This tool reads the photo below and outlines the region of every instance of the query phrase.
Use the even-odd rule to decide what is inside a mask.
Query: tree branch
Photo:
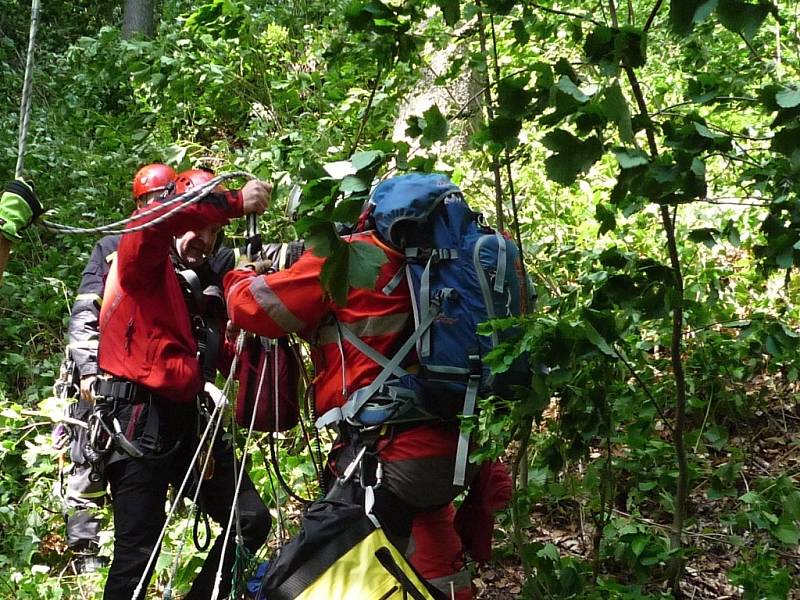
[[[652,9],[647,19],[643,28],[643,32],[647,33],[651,27],[655,18],[661,7],[663,3],[663,0],[657,0]]]
[[[497,229],[502,230],[505,224],[503,205],[503,196],[499,162],[496,156],[491,157],[492,170],[494,178],[495,202]],[[487,48],[485,26],[480,0],[476,0],[476,5],[479,9],[477,15],[481,53],[486,57]],[[487,59],[486,86],[484,90],[486,112],[488,121],[492,121],[494,117],[491,92],[491,80],[489,76],[488,61]]]
[[[617,349],[615,345],[610,345],[615,354],[622,362],[640,386],[654,406],[659,415],[669,429],[673,432],[673,427],[670,421],[667,417],[663,409],[653,395],[649,387],[633,367],[624,357],[621,352]]]
[[[670,562],[673,595],[679,598],[681,594],[679,583],[684,570],[684,559],[680,551],[683,547],[682,535],[687,508],[688,494],[688,465],[684,435],[686,424],[686,382],[681,353],[682,345],[684,287],[680,261],[675,234],[675,223],[677,215],[677,204],[674,215],[670,215],[668,205],[661,205],[660,210],[662,223],[667,239],[667,247],[673,272],[676,293],[672,313],[671,359],[675,381],[676,407],[673,441],[678,469],[677,485],[670,546],[676,552]],[[658,157],[659,152],[652,123],[640,84],[633,68],[625,62],[623,66],[631,86],[639,111],[647,124],[645,131],[650,152],[653,158]]]
[[[603,24],[587,16],[572,12],[555,9],[537,4],[538,3],[529,3],[528,6],[542,10],[544,12],[575,18],[593,23],[595,25],[600,25]]]

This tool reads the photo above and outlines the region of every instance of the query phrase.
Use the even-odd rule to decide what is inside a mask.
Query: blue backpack
[[[388,179],[376,186],[370,201],[371,217],[377,232],[385,241],[406,254],[406,264],[382,291],[389,295],[405,276],[412,296],[415,331],[391,359],[381,356],[345,327],[340,327],[340,336],[384,367],[372,384],[355,392],[336,415],[322,415],[318,427],[343,419],[357,427],[429,419],[453,419],[459,414],[474,415],[477,396],[509,396],[512,385],[529,385],[530,373],[527,356],[519,356],[504,373],[492,374],[482,358],[513,331],[495,332],[488,336],[477,335],[477,325],[490,319],[520,315],[526,306],[521,289],[520,255],[517,246],[498,232],[482,223],[482,216],[469,208],[460,189],[444,175],[413,173]],[[470,434],[462,432],[458,443],[454,484],[464,485]],[[399,366],[414,347],[421,367],[416,373],[408,373]]]

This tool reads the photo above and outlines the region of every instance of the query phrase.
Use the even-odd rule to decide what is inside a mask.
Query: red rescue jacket
[[[212,224],[226,224],[228,219],[243,215],[243,201],[239,191],[211,195],[160,223],[138,232],[123,234],[117,256],[108,278],[100,318],[100,343],[98,355],[99,367],[103,372],[138,383],[164,398],[177,402],[191,402],[202,387],[197,344],[192,334],[191,319],[170,254],[174,238],[190,230],[198,230]],[[133,221],[128,228],[152,221],[171,206]],[[151,209],[155,203],[139,211]]]
[[[341,407],[352,392],[370,384],[383,368],[344,340],[340,347],[335,321],[344,323],[365,342],[384,356],[392,357],[413,330],[413,318],[410,294],[405,280],[387,295],[382,290],[405,264],[402,254],[384,244],[371,232],[350,236],[349,243],[359,242],[379,246],[388,258],[380,269],[374,289],[350,288],[346,307],[340,307],[324,292],[319,278],[324,260],[307,251],[290,269],[258,277],[250,270],[232,270],[224,276],[224,284],[228,316],[234,325],[266,337],[277,338],[295,332],[311,344],[315,373],[314,384],[316,412],[320,415],[335,407]],[[420,426],[397,435],[382,454],[385,461],[454,454],[457,440],[457,427],[436,424]]]

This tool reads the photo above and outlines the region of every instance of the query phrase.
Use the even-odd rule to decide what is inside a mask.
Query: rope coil
[[[95,227],[83,228],[60,224],[42,220],[41,224],[48,230],[64,234],[92,234],[96,233],[111,234],[123,234],[137,232],[153,227],[207,197],[221,183],[227,180],[236,178],[257,179],[253,174],[241,170],[216,176],[208,182],[196,188],[162,202],[150,205],[141,211],[131,216],[118,221]],[[165,210],[168,206],[172,208],[152,220],[142,224],[131,227],[124,226]]]

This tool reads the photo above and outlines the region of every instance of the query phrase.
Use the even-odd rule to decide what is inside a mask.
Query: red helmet
[[[178,174],[175,180],[175,192],[178,196],[194,188],[197,188],[211,181],[215,176],[213,172],[202,169],[191,169]],[[214,190],[225,190],[223,186],[219,185]]]
[[[166,165],[158,163],[154,163],[142,167],[135,175],[133,181],[133,198],[138,201],[145,194],[153,192],[164,191],[176,179],[176,173],[174,169]]]

